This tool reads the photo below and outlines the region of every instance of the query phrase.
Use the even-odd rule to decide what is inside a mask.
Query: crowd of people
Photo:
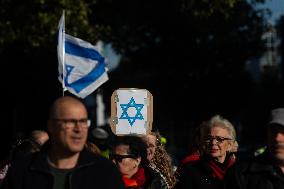
[[[171,157],[162,141],[162,137],[158,131],[152,132],[145,136],[135,135],[114,136],[112,141],[107,140],[111,134],[102,128],[96,128],[92,130],[93,140],[88,140],[90,123],[87,110],[82,100],[69,96],[65,96],[57,99],[51,107],[46,131],[39,130],[33,131],[28,138],[17,142],[7,159],[0,164],[0,189],[24,189],[28,188],[59,189],[76,188],[85,189],[89,188],[104,189],[118,189],[122,188],[133,189],[241,189],[284,189],[284,108],[278,108],[271,111],[271,119],[267,124],[267,146],[262,152],[257,154],[251,159],[244,161],[238,161],[238,145],[236,131],[232,123],[220,115],[216,115],[205,121],[197,127],[190,153],[181,162],[177,169],[174,168]]]

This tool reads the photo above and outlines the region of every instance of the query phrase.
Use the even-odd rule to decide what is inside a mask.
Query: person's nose
[[[76,132],[78,132],[82,131],[82,127],[78,121],[74,123],[74,129],[72,129]]]
[[[284,143],[284,134],[279,132],[277,133],[276,133],[274,138],[275,140],[275,141]]]

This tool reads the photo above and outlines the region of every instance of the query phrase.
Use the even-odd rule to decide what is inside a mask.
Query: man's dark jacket
[[[68,176],[67,181],[70,189],[120,189],[125,188],[120,174],[118,170],[113,163],[108,160],[104,158],[94,154],[84,149],[80,154],[78,162],[76,166]],[[49,169],[50,169],[47,160],[47,153],[43,151],[38,153],[30,154],[24,157],[20,158],[12,164],[4,181],[0,189],[52,189],[53,185],[53,177]]]
[[[249,161],[244,163],[238,163],[229,170],[225,178],[225,188],[228,189],[284,189],[284,175],[280,168],[276,166],[272,158],[270,157],[267,151],[265,153],[260,155]]]

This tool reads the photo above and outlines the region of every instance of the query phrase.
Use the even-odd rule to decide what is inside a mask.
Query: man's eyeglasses
[[[91,123],[92,122],[88,119],[78,119],[80,120],[74,119],[53,119],[53,120],[61,122],[65,128],[70,129],[75,127],[75,125],[77,125],[81,127],[82,128],[86,128],[90,127]]]
[[[218,136],[208,136],[203,140],[207,143],[209,143],[213,141],[214,140],[216,140],[217,145],[218,144],[222,143],[226,140],[231,140],[233,139],[229,138]]]
[[[115,160],[117,162],[121,163],[123,159],[128,158],[130,158],[135,159],[136,157],[136,156],[128,154],[126,155],[112,154],[110,154],[109,159],[111,160]]]

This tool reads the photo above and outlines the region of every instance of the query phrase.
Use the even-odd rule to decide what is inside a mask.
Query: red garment
[[[186,157],[186,158],[183,159],[181,164],[184,165],[190,162],[192,162],[196,161],[200,159],[200,155],[198,151],[196,151],[194,152]]]
[[[181,165],[176,169],[175,173],[175,177],[178,178],[179,178],[182,171],[186,164],[194,162],[200,159],[200,153],[197,151],[195,151],[191,154],[190,154],[184,158],[181,162]]]
[[[137,187],[137,182],[135,180],[127,178],[128,177],[123,177],[123,180],[126,187]]]
[[[214,160],[210,160],[208,163],[209,168],[210,167],[213,172],[213,177],[219,180],[223,180],[224,177],[229,167],[230,167],[235,163],[235,159],[229,158],[224,162],[224,167],[222,168],[217,164],[219,163]]]
[[[145,175],[144,168],[139,168],[138,170],[131,178],[123,177],[123,180],[126,187],[140,187],[145,185],[146,179]]]

